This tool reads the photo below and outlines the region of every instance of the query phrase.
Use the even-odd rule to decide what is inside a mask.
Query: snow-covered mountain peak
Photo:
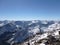
[[[39,21],[39,20],[33,20],[33,21],[2,21],[2,22],[0,21],[0,25],[1,27],[0,27],[0,35],[4,34],[5,35],[6,32],[10,33],[10,34],[6,34],[6,35],[10,35],[9,39],[8,39],[9,40],[9,39],[13,39],[13,43],[15,41],[15,42],[23,42],[25,40],[30,37],[28,37],[32,35],[33,36],[33,35],[36,35],[40,33],[41,34],[46,32],[49,32],[49,31],[60,30],[60,23],[59,23],[60,21],[56,22],[55,21]],[[7,36],[6,38],[8,38]],[[13,34],[15,34],[13,35]],[[12,40],[11,41],[12,42]],[[11,34],[11,35],[10,34]]]

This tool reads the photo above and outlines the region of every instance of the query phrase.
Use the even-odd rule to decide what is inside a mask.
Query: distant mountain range
[[[37,34],[38,32],[40,34],[48,31],[52,31],[55,30],[60,29],[60,21],[45,21],[47,20],[43,21],[38,20],[28,21],[10,21],[4,20],[6,21],[0,21],[0,42],[5,41],[9,43],[13,43],[22,42],[29,37]]]

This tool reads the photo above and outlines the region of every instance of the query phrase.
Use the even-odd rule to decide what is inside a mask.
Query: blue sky
[[[0,0],[0,20],[60,20],[60,0]]]

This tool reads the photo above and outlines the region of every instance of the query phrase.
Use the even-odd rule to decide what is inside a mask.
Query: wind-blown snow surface
[[[1,38],[0,38],[1,40],[4,39],[4,40],[7,39],[6,41],[10,43],[13,43],[13,42],[23,42],[24,40],[33,35],[36,35],[37,33],[43,33],[48,31],[53,31],[54,30],[60,29],[60,21],[40,21],[40,20],[33,20],[33,21],[0,21],[0,36]],[[5,37],[3,38],[1,37],[2,35],[5,35]],[[10,34],[7,33],[6,35],[5,34],[6,32],[9,32]],[[9,34],[10,36],[8,36]],[[11,34],[11,35],[10,34]],[[8,38],[9,37],[9,38]],[[8,39],[7,38],[8,38]]]

